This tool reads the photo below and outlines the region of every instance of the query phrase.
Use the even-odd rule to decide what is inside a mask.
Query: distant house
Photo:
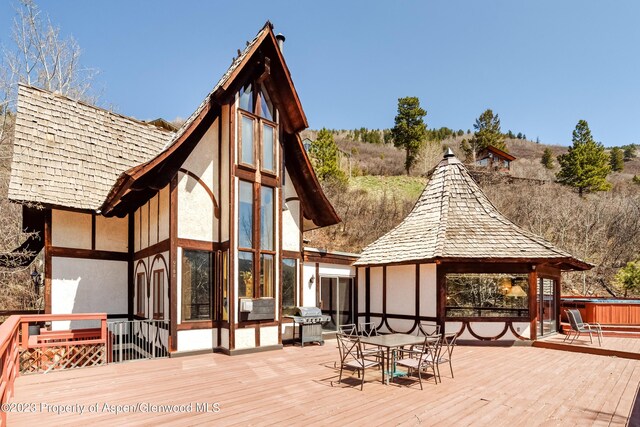
[[[513,161],[517,158],[493,146],[488,146],[488,147],[480,151],[477,156],[476,165],[490,169],[505,172],[509,172],[511,163]]]
[[[333,295],[331,280],[352,283],[354,258],[304,250],[302,232],[341,221],[325,196],[314,173],[299,133],[309,126],[271,24],[266,24],[233,62],[209,94],[178,130],[162,119],[146,123],[23,84],[19,88],[9,199],[24,206],[24,227],[41,232],[42,240],[32,238],[22,246],[36,253],[44,248],[45,272],[45,312],[54,314],[106,312],[110,318],[153,319],[167,323],[170,352],[213,351],[233,353],[282,347],[284,332],[292,329],[282,313],[297,305],[319,305],[322,292]],[[69,329],[69,323],[59,324],[55,328]],[[30,208],[34,202],[45,209]]]

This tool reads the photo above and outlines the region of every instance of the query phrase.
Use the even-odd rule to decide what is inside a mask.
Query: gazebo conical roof
[[[355,265],[379,265],[444,261],[475,262],[525,262],[554,264],[564,270],[587,270],[593,266],[557,248],[551,243],[540,237],[517,226],[500,213],[481,190],[464,165],[449,151],[435,169],[429,181],[413,209],[399,225],[365,248]]]

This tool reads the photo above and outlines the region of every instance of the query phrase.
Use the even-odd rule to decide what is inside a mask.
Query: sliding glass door
[[[538,291],[539,323],[539,335],[543,336],[558,332],[557,331],[556,304],[556,299],[557,297],[555,292],[556,286],[556,281],[548,278],[538,278]]]
[[[354,323],[353,316],[353,278],[347,277],[330,277],[322,276],[320,282],[320,294],[321,298],[320,305],[322,313],[331,317],[331,321],[324,326],[324,329],[333,331],[337,330],[341,325]]]

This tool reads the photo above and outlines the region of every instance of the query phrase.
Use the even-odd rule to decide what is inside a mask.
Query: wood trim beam
[[[128,274],[128,318],[131,319],[134,314],[134,297],[135,293],[134,286],[134,259],[135,261],[134,252],[135,231],[134,224],[134,214],[129,212],[128,217],[128,254],[129,254],[127,274]]]
[[[51,256],[73,258],[93,259],[104,260],[127,261],[129,260],[129,254],[125,252],[102,251],[72,248],[56,247],[50,247],[49,253],[50,251]]]
[[[45,314],[51,314],[52,304],[51,296],[52,278],[52,209],[47,209],[45,213],[44,240],[45,245],[44,248],[44,290],[45,310]]]
[[[170,250],[171,239],[166,239],[146,248],[139,251],[133,254],[133,260],[135,261],[143,258]]]
[[[171,180],[170,185],[169,223],[170,231],[170,264],[169,268],[170,272],[169,283],[169,309],[170,331],[170,351],[177,351],[177,297],[178,287],[177,266],[178,262],[177,251],[177,241],[178,187],[177,173]]]
[[[537,340],[538,322],[538,294],[537,285],[538,279],[537,272],[538,271],[534,270],[529,272],[529,299],[528,303],[529,307],[530,327],[530,340]]]

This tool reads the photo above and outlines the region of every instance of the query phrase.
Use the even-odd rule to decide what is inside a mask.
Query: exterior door
[[[353,278],[347,277],[321,277],[321,307],[322,313],[331,317],[331,321],[324,326],[324,329],[333,331],[337,330],[341,325],[353,323]]]
[[[539,313],[539,335],[543,336],[555,333],[557,332],[556,303],[556,293],[555,295],[556,283],[554,279],[544,278],[538,278],[538,292],[539,300],[538,305]]]

